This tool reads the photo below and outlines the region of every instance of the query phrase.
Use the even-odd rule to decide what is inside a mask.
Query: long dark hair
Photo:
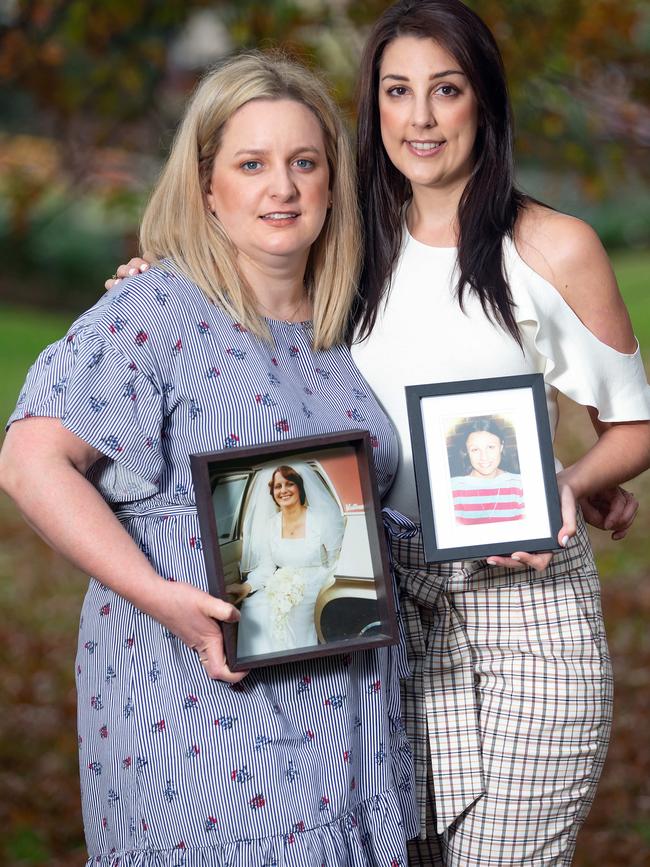
[[[483,416],[469,419],[460,423],[454,430],[447,440],[450,468],[452,475],[469,474],[473,469],[467,449],[467,440],[472,433],[486,432],[495,435],[504,447],[499,466],[505,471],[520,474],[520,468],[515,429],[510,421],[497,416]]]
[[[505,327],[521,347],[521,339],[513,311],[514,305],[503,267],[502,241],[505,235],[512,237],[516,219],[526,199],[514,186],[512,118],[502,58],[494,37],[483,21],[460,0],[400,0],[382,14],[371,31],[362,57],[359,84],[358,152],[360,201],[365,227],[365,256],[359,296],[353,315],[353,324],[363,338],[372,330],[401,247],[403,228],[403,207],[410,194],[410,183],[392,164],[382,144],[378,102],[379,69],[383,53],[388,44],[402,35],[434,39],[453,55],[468,78],[478,102],[479,122],[474,151],[474,167],[459,204],[458,278],[457,295],[462,310],[464,294],[468,289],[479,297],[485,315]]]

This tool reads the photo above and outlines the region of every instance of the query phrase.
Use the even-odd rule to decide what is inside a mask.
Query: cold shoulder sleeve
[[[510,283],[517,309],[516,317],[528,349],[542,358],[540,364],[546,383],[581,405],[595,407],[602,422],[638,421],[650,419],[650,391],[638,344],[635,354],[622,353],[601,341],[585,326],[556,289],[522,260],[510,241],[508,260]]]
[[[119,502],[140,499],[156,493],[163,464],[161,449],[161,434],[163,422],[163,399],[151,366],[143,362],[141,354],[125,355],[118,341],[112,339],[110,329],[101,328],[102,318],[90,312],[76,322],[66,336],[43,351],[30,370],[15,410],[7,423],[33,416],[59,418],[65,427],[105,455],[89,472],[89,476],[108,500]]]

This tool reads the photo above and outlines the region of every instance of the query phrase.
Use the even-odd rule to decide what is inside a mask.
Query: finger
[[[220,632],[202,651],[200,655],[203,667],[207,675],[212,679],[216,679],[231,683],[236,683],[240,681],[247,675],[248,671],[240,672],[232,672],[227,663],[223,647],[223,640]]]
[[[604,529],[616,529],[621,525],[628,501],[626,494],[622,489],[618,489],[610,499],[609,506],[604,515]]]
[[[639,508],[639,503],[635,496],[628,493],[626,506],[619,522],[618,526],[614,527],[611,537],[615,542],[624,538],[635,519]]]
[[[602,513],[589,499],[585,498],[580,501],[580,505],[585,521],[596,528],[603,529],[604,527],[604,522]]]
[[[149,268],[149,263],[139,257],[134,257],[124,266],[120,266],[117,273],[120,274],[123,267],[126,271],[125,276],[134,276],[145,271]]]
[[[490,556],[486,561],[491,565],[513,569],[532,568],[538,571],[542,571],[547,568],[553,556],[552,552],[543,553],[515,552],[509,557]]]
[[[486,561],[489,565],[503,568],[516,569],[524,568],[520,561],[512,559],[512,557],[490,556]]]
[[[577,532],[577,514],[575,497],[569,485],[562,485],[560,493],[560,500],[562,519],[563,522],[557,536],[558,541],[561,547],[566,547],[569,541]]]
[[[629,527],[635,519],[639,507],[639,503],[635,496],[628,492],[624,492],[624,498],[619,512],[616,517],[616,520],[612,521],[611,529],[616,530]]]
[[[119,278],[115,278],[111,277],[104,282],[104,286],[106,291],[110,290],[114,286],[118,283],[120,282]]]
[[[516,552],[512,556],[518,560],[523,565],[532,568],[537,571],[543,571],[547,568],[553,557],[553,552],[538,553],[522,552]]]

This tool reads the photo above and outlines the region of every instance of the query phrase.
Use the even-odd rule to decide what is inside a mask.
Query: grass
[[[613,264],[622,293],[631,315],[634,328],[642,348],[645,352],[646,360],[650,359],[650,252],[626,251],[612,257]]]
[[[70,315],[51,313],[26,308],[22,309],[2,305],[0,309],[0,369],[2,373],[0,379],[0,416],[4,422],[13,408],[29,367],[41,350],[64,334],[72,318]]]

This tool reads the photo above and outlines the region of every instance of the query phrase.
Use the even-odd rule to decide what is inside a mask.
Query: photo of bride
[[[340,506],[316,472],[306,463],[275,464],[257,473],[250,492],[242,526],[242,557],[239,570],[246,580],[227,589],[242,600],[236,655],[241,658],[318,645],[315,617],[316,601],[322,590],[334,582],[334,572],[342,546],[345,522]]]
[[[223,624],[224,647],[230,670],[237,671],[389,645],[398,641],[398,630],[380,500],[372,462],[372,440],[366,431],[345,431],[249,447],[243,446],[190,456],[202,538],[193,541],[204,557],[209,593],[237,606],[240,621]]]

